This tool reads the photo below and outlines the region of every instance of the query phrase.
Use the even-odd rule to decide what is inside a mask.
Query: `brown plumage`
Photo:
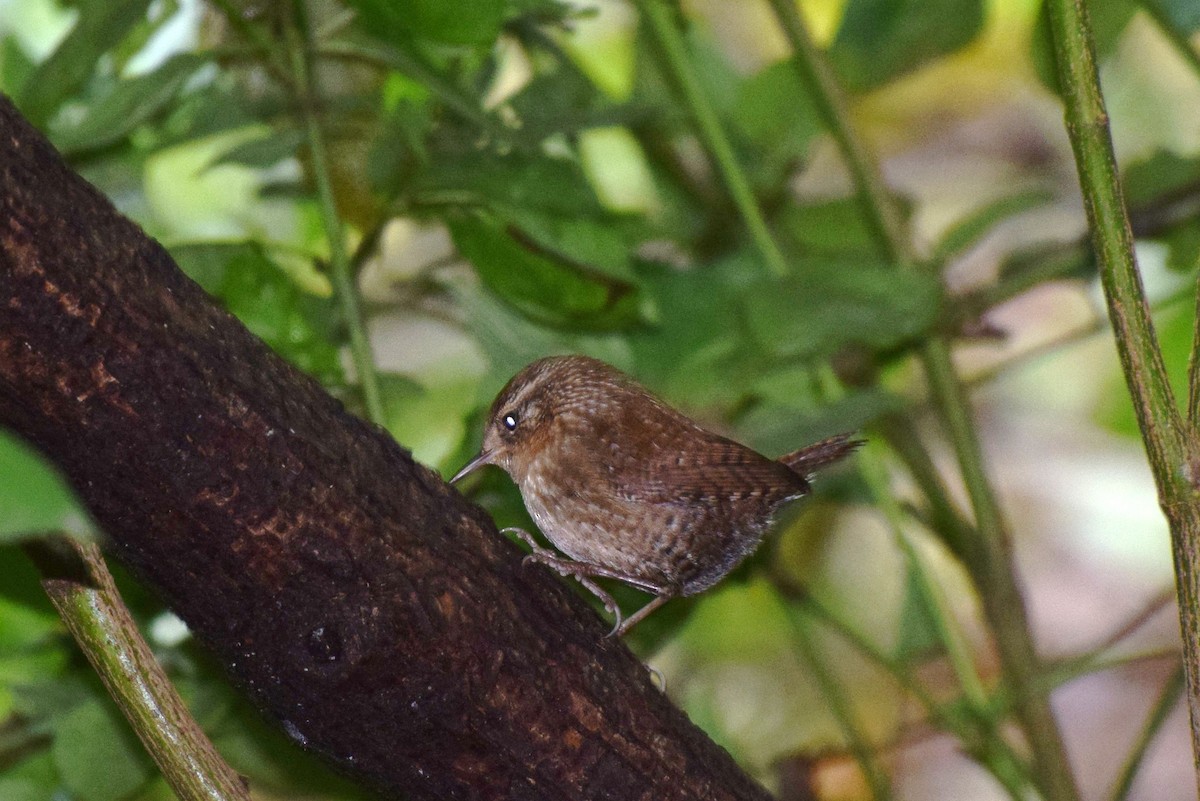
[[[614,633],[621,635],[671,597],[696,594],[712,586],[755,550],[781,506],[808,493],[810,472],[846,456],[861,443],[842,434],[774,460],[705,429],[605,363],[579,355],[541,359],[520,371],[499,394],[490,410],[481,452],[454,477],[454,482],[486,463],[502,467],[517,483],[529,513],[547,538],[565,557],[537,546],[527,534],[520,532],[535,549],[530,557],[576,578],[597,594],[616,618]],[[595,576],[626,581],[658,597],[625,621],[613,600],[591,580]]]

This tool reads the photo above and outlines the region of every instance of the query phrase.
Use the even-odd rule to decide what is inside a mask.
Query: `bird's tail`
[[[843,433],[823,440],[782,456],[777,460],[798,474],[808,477],[818,469],[833,463],[850,454],[866,442],[865,440],[853,438],[850,433]]]

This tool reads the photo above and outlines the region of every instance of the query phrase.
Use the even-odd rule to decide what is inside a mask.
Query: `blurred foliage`
[[[330,251],[314,195],[314,163],[299,108],[315,107],[332,154],[331,179],[350,240],[379,364],[389,428],[400,442],[448,473],[476,447],[481,416],[497,389],[521,366],[545,354],[580,351],[611,362],[709,423],[773,454],[842,430],[865,430],[913,408],[908,357],[925,337],[952,334],[986,311],[946,293],[942,272],[1002,226],[1059,200],[1063,190],[1037,173],[959,209],[918,270],[903,272],[887,262],[848,191],[796,192],[795,182],[827,146],[816,107],[791,64],[777,56],[741,60],[718,27],[690,6],[679,14],[691,63],[791,269],[772,277],[696,134],[693,121],[634,5],[522,0],[307,0],[307,31],[289,2],[102,0],[0,2],[0,87],[116,205],[164,242],[185,271],[272,348],[361,412],[355,372],[345,354],[350,326],[326,276]],[[872,737],[883,742],[900,730],[896,676],[944,656],[914,581],[875,520],[836,540],[827,533],[834,508],[860,507],[870,493],[847,470],[819,484],[822,502],[716,591],[697,601],[677,601],[642,626],[633,644],[647,648],[674,634],[659,658],[668,674],[690,676],[674,692],[691,715],[749,766],[768,778],[777,759],[841,747],[840,734],[806,675],[796,633],[805,587],[836,607],[890,662],[891,670],[831,635],[820,637],[822,653],[848,687]],[[20,551],[6,543],[0,554],[0,799],[169,799],[171,795],[63,634]],[[813,6],[841,20],[825,45],[843,86],[881,103],[913,76],[981,51],[1005,5],[974,0],[850,0]],[[199,720],[237,769],[276,796],[349,798],[355,794],[261,723],[188,640],[156,635],[165,613],[132,580],[121,577],[128,600]],[[1200,252],[1200,156],[1162,150],[1125,166],[1139,237],[1165,245],[1172,270],[1193,271]],[[0,437],[0,544],[53,528],[88,535],[86,517],[57,476],[24,445]],[[996,303],[1047,279],[1089,280],[1095,271],[1081,241],[1040,243],[1006,254],[990,295]],[[1195,0],[1090,2],[1102,57],[1110,55],[1143,6],[1171,39],[1186,41],[1200,26]],[[1010,61],[1056,87],[1044,16],[1029,15]],[[486,474],[470,489],[502,524],[531,525],[509,481]],[[940,579],[969,599],[967,571],[947,554],[934,530],[926,545]],[[305,36],[312,36],[318,97],[308,97],[290,67]],[[770,726],[729,709],[775,697],[790,701],[761,708]],[[1191,318],[1167,325],[1170,349],[1190,339]],[[862,552],[888,553],[874,578],[864,583]],[[394,242],[400,221],[438,234]],[[820,376],[832,364],[844,388],[833,396]],[[1131,415],[1103,412],[1115,430],[1130,431]]]

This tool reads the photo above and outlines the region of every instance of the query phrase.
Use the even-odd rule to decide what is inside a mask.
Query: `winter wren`
[[[842,434],[772,460],[747,447],[710,432],[668,406],[612,366],[588,357],[566,356],[541,359],[520,371],[499,394],[490,409],[481,452],[453,477],[455,482],[483,465],[498,465],[516,481],[530,515],[550,542],[565,556],[538,546],[526,532],[515,530],[534,548],[530,558],[578,580],[598,596],[615,619],[613,634],[622,635],[669,599],[699,593],[715,584],[754,551],[781,506],[810,492],[809,475],[818,468],[844,457],[860,443]],[[614,600],[593,581],[596,576],[619,580],[657,596],[624,621]]]

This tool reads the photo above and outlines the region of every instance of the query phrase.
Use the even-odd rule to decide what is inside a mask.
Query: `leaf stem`
[[[821,656],[813,641],[813,636],[803,610],[799,610],[789,616],[801,650],[840,728],[849,748],[858,762],[871,789],[872,795],[877,801],[885,801],[891,798],[890,781],[876,759],[874,746],[867,740],[855,718],[854,712],[833,675],[821,660]]]
[[[1175,25],[1165,7],[1162,0],[1138,0],[1137,5],[1141,6],[1154,21],[1164,36],[1181,56],[1186,60],[1196,76],[1200,78],[1200,54],[1192,44],[1191,40]]]
[[[260,28],[247,21],[243,16],[240,9],[230,0],[212,0],[213,4],[220,10],[232,28],[251,43],[255,53],[267,71],[287,90],[294,90],[293,79],[286,68],[286,64],[277,60],[277,50],[273,41],[264,34]]]
[[[879,249],[894,262],[909,263],[914,260],[909,237],[901,214],[883,180],[879,166],[851,127],[849,106],[844,92],[828,63],[816,47],[794,0],[768,0],[794,52],[792,62],[843,156],[852,177],[861,209]]]
[[[904,527],[902,510],[889,488],[887,476],[877,448],[869,443],[859,457],[860,471],[875,500],[879,504],[893,536],[915,580],[920,599],[939,642],[945,651],[968,705],[977,713],[984,713],[989,705],[987,693],[975,669],[968,647],[950,618],[941,589],[928,570],[914,542]]]
[[[1111,793],[1111,801],[1125,801],[1151,744],[1177,702],[1186,685],[1185,669],[1181,666],[1174,671],[1164,686],[1136,742],[1128,755]]]
[[[1197,497],[1197,472],[1200,468],[1195,432],[1178,409],[1169,383],[1135,259],[1131,229],[1116,166],[1106,110],[1099,84],[1094,46],[1083,4],[1072,0],[1049,0],[1047,7],[1065,110],[1066,126],[1072,144],[1093,243],[1120,358],[1158,490],[1159,499],[1171,531],[1190,708],[1194,761],[1200,774],[1200,532],[1200,504]],[[1197,384],[1194,363],[1189,376],[1189,387]]]
[[[317,109],[316,83],[311,55],[315,47],[302,0],[296,0],[293,5],[297,31],[288,26],[288,43],[297,90],[297,99],[304,119],[320,213],[330,248],[331,275],[348,330],[351,352],[369,420],[381,426],[387,424],[379,381],[367,332],[366,324],[346,247],[344,226],[338,213],[332,188],[327,148]]]
[[[124,604],[96,546],[80,544],[63,536],[27,543],[26,551],[42,573],[42,585],[62,620],[175,793],[184,801],[250,801],[249,789],[235,771],[220,756],[189,711],[141,636],[129,611]]]
[[[399,42],[390,46],[358,41],[331,41],[320,45],[319,55],[326,58],[355,61],[400,73],[424,85],[452,112],[461,119],[474,125],[490,136],[509,144],[522,144],[492,116],[483,109],[480,100],[463,91],[417,53],[404,49]]]
[[[988,720],[958,714],[956,698],[941,705],[916,678],[906,664],[885,654],[848,621],[841,617],[833,608],[814,595],[807,594],[804,601],[812,612],[863,655],[884,670],[924,708],[933,724],[957,737],[965,751],[975,756],[1007,790],[1013,801],[1025,801],[1028,797],[1028,788],[1031,781],[1029,767],[1004,739],[995,727],[987,726]]]
[[[1016,711],[1034,752],[1034,767],[1040,789],[1050,801],[1077,801],[1079,795],[1049,700],[1033,690],[1040,666],[1011,558],[1008,530],[986,473],[968,399],[954,371],[946,338],[932,336],[922,346],[920,356],[933,396],[943,415],[973,507],[979,536],[968,559],[993,631],[1006,678],[1013,684]],[[898,206],[849,121],[849,114],[838,84],[820,52],[814,47],[801,17],[787,0],[770,0],[792,46],[798,70],[847,161],[881,251],[902,269],[916,268],[916,257],[910,240],[904,233]]]
[[[715,109],[703,89],[688,56],[686,44],[677,26],[671,9],[665,0],[639,0],[638,4],[648,24],[651,35],[662,54],[665,67],[681,93],[683,101],[693,118],[702,141],[723,180],[733,202],[746,226],[752,241],[763,259],[770,274],[781,278],[789,273],[787,261],[771,233],[745,172],[737,159],[732,145]]]

